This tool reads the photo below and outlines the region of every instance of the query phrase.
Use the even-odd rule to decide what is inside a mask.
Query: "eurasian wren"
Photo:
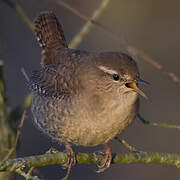
[[[138,112],[139,106],[138,94],[145,96],[143,92],[136,86],[140,78],[137,66],[134,60],[126,54],[118,52],[101,52],[95,53],[68,48],[62,28],[54,14],[50,12],[44,12],[39,15],[35,21],[35,35],[42,49],[42,57],[41,61],[42,69],[37,71],[33,71],[30,80],[30,88],[33,94],[32,110],[34,121],[38,128],[52,138],[64,144],[69,153],[70,157],[75,157],[70,144],[86,146],[95,146],[100,144],[104,145],[106,154],[104,163],[100,167],[99,172],[103,171],[110,166],[112,158],[111,152],[107,143],[123,130],[136,116]],[[72,165],[72,161],[70,161],[70,166]]]

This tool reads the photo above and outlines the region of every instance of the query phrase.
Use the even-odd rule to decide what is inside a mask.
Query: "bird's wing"
[[[40,70],[33,71],[31,75],[29,83],[29,87],[32,92],[36,93],[41,96],[51,97],[55,98],[63,96],[61,95],[69,94],[69,82],[71,79],[71,75],[66,74],[66,72],[70,72],[65,68],[68,68],[62,65],[49,65]]]

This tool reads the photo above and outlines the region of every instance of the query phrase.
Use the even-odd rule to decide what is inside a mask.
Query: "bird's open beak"
[[[149,85],[149,83],[143,80],[139,79],[139,80],[133,82],[127,83],[126,84],[127,87],[132,89],[136,92],[142,96],[146,99],[148,99],[148,98],[137,86],[138,81],[139,83],[143,83]]]

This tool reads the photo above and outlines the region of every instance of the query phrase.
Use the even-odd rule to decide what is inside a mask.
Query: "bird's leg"
[[[64,164],[63,165],[64,168],[67,168],[67,171],[66,176],[61,180],[67,180],[71,170],[72,166],[75,165],[76,161],[75,154],[71,146],[67,141],[65,144],[66,151],[68,155],[68,161]]]
[[[99,169],[97,172],[99,173],[104,172],[108,167],[109,169],[112,159],[112,155],[110,147],[109,148],[108,144],[104,144],[105,155],[104,160],[102,164],[98,165]]]

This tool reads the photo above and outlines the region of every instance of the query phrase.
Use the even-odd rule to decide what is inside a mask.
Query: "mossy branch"
[[[68,158],[67,154],[62,152],[56,152],[54,153],[47,153],[42,155],[32,156],[22,158],[10,159],[5,161],[0,164],[0,171],[4,171],[15,172],[20,174],[27,177],[27,173],[24,171],[22,171],[26,168],[42,167],[43,166],[59,164],[63,164],[67,162]],[[163,164],[175,166],[176,168],[180,168],[180,154],[165,153],[157,152],[136,152],[138,153],[117,154],[113,155],[112,165],[113,164],[118,164],[116,163],[127,164],[131,163],[156,164]],[[76,156],[77,164],[98,164],[102,162],[104,157],[102,155],[94,153],[77,153]],[[39,179],[35,176],[31,176],[30,179]]]

